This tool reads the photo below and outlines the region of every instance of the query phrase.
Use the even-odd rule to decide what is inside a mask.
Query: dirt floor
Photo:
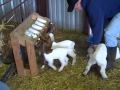
[[[13,76],[11,76],[7,82],[7,83],[11,88],[11,90],[118,90],[120,87],[120,61],[118,60],[116,64],[116,68],[107,72],[107,74],[109,78],[108,80],[102,80],[101,76],[99,74],[96,69],[93,69],[87,76],[83,76],[82,73],[87,63],[86,52],[87,48],[86,39],[87,41],[86,36],[80,33],[74,32],[57,32],[55,35],[56,42],[57,41],[65,40],[67,39],[75,41],[76,44],[75,47],[77,55],[77,61],[75,65],[73,67],[70,60],[68,66],[66,66],[62,72],[58,72],[48,67],[47,67],[43,70],[40,69],[40,71],[39,75],[32,77],[28,76],[23,78],[19,77],[17,74]],[[3,70],[3,68],[0,68],[0,72],[2,72],[6,69]],[[42,65],[39,65],[39,69],[41,66]]]

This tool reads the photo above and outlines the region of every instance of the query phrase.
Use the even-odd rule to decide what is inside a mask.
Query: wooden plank
[[[38,73],[38,66],[37,65],[35,52],[34,45],[32,42],[26,41],[26,45],[28,57],[30,69],[31,75],[37,75]]]
[[[48,9],[47,11],[48,7],[48,0],[36,0],[36,1],[37,6],[36,4],[37,8],[36,8],[38,13],[43,16],[46,17],[48,16]]]
[[[23,76],[25,76],[25,72],[22,58],[20,48],[19,41],[16,39],[11,38],[11,43],[13,50],[15,61],[17,69],[18,75]]]

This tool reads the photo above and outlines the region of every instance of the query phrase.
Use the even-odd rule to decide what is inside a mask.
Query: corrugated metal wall
[[[56,27],[63,30],[72,30],[70,31],[75,30],[83,30],[84,24],[84,14],[82,11],[81,13],[77,12],[74,11],[70,13],[68,12],[67,11],[67,5],[68,7],[66,0],[48,0],[48,15],[50,19],[51,19],[54,24],[55,22]],[[17,22],[20,22],[21,23],[28,15],[34,11],[36,11],[36,6],[35,1],[37,0],[0,0],[0,20],[7,19],[9,19],[13,14],[14,16],[13,20]],[[4,4],[5,3],[7,4]],[[16,10],[13,10],[14,9]]]
[[[80,30],[78,31],[83,30],[84,24],[84,14],[82,10],[82,12],[78,12],[74,11],[70,13],[68,11],[67,13],[67,8],[68,6],[66,1],[68,0],[48,0],[49,2],[48,1],[49,9],[49,16],[53,23],[55,23],[58,28],[60,29],[67,30]]]
[[[34,11],[35,11],[36,7],[35,0],[0,0],[0,22],[2,20],[6,20],[13,16],[14,14],[14,16],[13,20],[19,23],[21,23],[28,15]]]

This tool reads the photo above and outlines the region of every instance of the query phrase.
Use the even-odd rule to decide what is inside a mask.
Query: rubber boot
[[[107,66],[106,70],[109,70],[114,68],[115,66],[115,61],[116,55],[117,47],[107,47]]]

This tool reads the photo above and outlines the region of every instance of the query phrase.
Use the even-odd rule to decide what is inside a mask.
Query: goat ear
[[[54,27],[55,27],[53,23],[51,22],[49,22],[48,29],[48,33],[52,33],[56,30],[55,29]]]
[[[56,30],[55,24],[51,23],[51,31],[53,34]]]

